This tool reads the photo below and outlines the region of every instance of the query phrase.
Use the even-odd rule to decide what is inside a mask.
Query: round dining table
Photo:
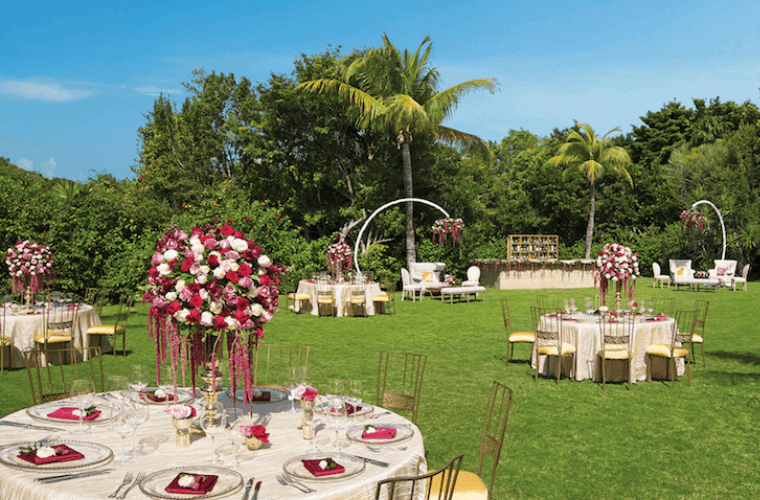
[[[3,334],[11,339],[11,367],[24,367],[23,351],[34,348],[34,337],[43,331],[44,323],[44,316],[41,308],[29,313],[14,312],[10,310],[5,311]],[[91,305],[82,304],[77,311],[73,331],[73,347],[89,347],[89,341],[86,332],[91,326],[100,325],[101,321]]]
[[[347,439],[348,433],[343,433],[342,453],[368,458],[387,463],[387,468],[365,462],[360,473],[343,479],[317,478],[300,481],[315,492],[307,494],[300,492],[292,486],[281,484],[276,477],[283,472],[286,462],[310,451],[311,443],[302,438],[301,411],[289,414],[291,403],[286,399],[271,403],[254,403],[248,407],[224,394],[220,399],[224,406],[244,408],[246,423],[265,425],[270,441],[257,451],[250,451],[243,444],[233,453],[224,432],[215,439],[225,476],[240,475],[244,484],[251,478],[262,482],[258,500],[303,498],[308,500],[327,499],[374,499],[378,481],[393,477],[423,474],[427,469],[422,435],[416,426],[400,415],[369,405],[365,409],[371,409],[369,416],[356,419],[349,415],[348,429],[369,424],[376,426],[394,425],[408,433],[403,441],[379,445],[374,452],[360,442]],[[149,419],[137,429],[136,442],[145,455],[133,457],[127,467],[115,468],[111,460],[97,466],[93,470],[112,470],[107,473],[49,484],[36,483],[35,478],[53,475],[34,470],[18,470],[3,463],[3,453],[22,442],[34,442],[44,438],[64,442],[71,440],[71,448],[77,448],[76,441],[94,443],[111,449],[116,460],[123,456],[121,438],[109,428],[108,422],[94,423],[90,434],[74,435],[69,432],[77,427],[77,423],[40,421],[39,415],[45,415],[50,407],[41,411],[20,410],[0,420],[0,498],[7,500],[101,500],[114,492],[129,471],[135,477],[140,472],[161,476],[167,469],[173,478],[175,468],[191,470],[208,466],[212,447],[211,440],[199,430],[190,433],[190,446],[182,449],[175,444],[175,431],[171,416],[164,412],[165,405],[151,404]],[[312,457],[325,457],[334,452],[335,431],[318,426],[317,440],[321,451]],[[59,432],[1,425],[5,421],[25,425],[61,428]],[[149,498],[138,485],[127,495],[126,499]],[[223,495],[238,500],[243,496],[242,486]],[[424,488],[415,488],[415,498],[424,499]],[[199,399],[191,404],[199,409],[197,420],[203,413]],[[166,494],[166,498],[192,498],[192,496]],[[51,405],[63,407],[72,405],[64,400]],[[96,406],[105,410],[109,405],[102,399]],[[132,446],[133,436],[127,436],[127,446]],[[340,455],[335,455],[336,461],[340,462]]]
[[[317,297],[317,284],[314,280],[308,279],[304,279],[299,281],[297,293],[309,295],[312,299],[308,300],[296,301],[293,311],[318,316]],[[345,302],[351,286],[351,282],[343,282],[329,284],[333,296],[336,300],[336,316],[340,317],[348,314]],[[374,297],[382,294],[381,286],[376,282],[369,282],[365,284],[365,303],[367,316],[372,316],[376,314],[374,302]]]
[[[565,357],[562,362],[562,375],[570,375],[571,368],[574,372],[574,378],[579,381],[590,379],[601,382],[600,338],[599,315],[583,313],[561,314],[561,342],[575,346],[574,366],[570,364],[570,357]],[[631,365],[631,378],[633,382],[646,380],[646,349],[653,344],[671,344],[675,319],[671,317],[657,317],[649,315],[636,315],[634,319],[632,345],[634,356]],[[617,381],[629,380],[625,369],[627,364],[619,361],[609,363],[609,379]],[[651,360],[652,364],[652,378],[667,379],[667,364],[666,359],[654,356]],[[556,358],[540,356],[539,372],[547,376],[556,373]],[[677,375],[683,375],[685,368],[683,359],[676,359]],[[549,319],[545,314],[541,319],[541,328],[546,328],[546,323]],[[531,361],[531,366],[536,369],[535,349]],[[630,321],[630,316],[626,316],[624,321]]]

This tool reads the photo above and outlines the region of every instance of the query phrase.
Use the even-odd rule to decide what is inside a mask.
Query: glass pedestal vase
[[[184,448],[190,446],[190,429],[193,424],[193,417],[179,418],[172,418],[172,419],[174,427],[176,428],[175,445],[177,447]]]
[[[616,288],[615,303],[616,311],[619,315],[620,314],[622,310],[621,303],[622,305],[622,299],[621,295],[622,287],[623,284],[622,281],[616,281]]]

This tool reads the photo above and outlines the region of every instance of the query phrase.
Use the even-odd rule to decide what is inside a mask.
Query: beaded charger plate
[[[26,413],[32,418],[36,420],[51,423],[69,425],[79,425],[79,419],[66,419],[50,417],[47,415],[63,407],[72,407],[77,406],[68,400],[61,400],[59,401],[33,406],[26,409]],[[113,408],[108,405],[94,404],[95,408],[101,412],[98,417],[92,420],[85,420],[84,423],[96,425],[109,423],[116,417],[116,413]]]
[[[95,443],[70,440],[55,439],[46,441],[44,446],[66,445],[85,456],[81,459],[64,462],[52,462],[44,464],[35,465],[18,457],[22,447],[26,449],[40,444],[36,442],[27,442],[11,444],[0,448],[0,463],[8,467],[29,472],[38,472],[45,473],[49,472],[78,470],[102,466],[109,462],[114,457],[111,448]]]
[[[172,398],[166,397],[163,401],[155,400],[161,398],[150,397],[150,394],[158,388],[147,388],[140,390],[139,395],[141,402],[147,405],[155,405],[164,406],[176,404],[185,404],[194,400],[194,396],[192,390],[182,389],[177,389],[176,401]],[[173,389],[165,391],[172,396],[174,396]]]
[[[266,392],[270,393],[270,400],[266,401],[251,401],[252,404],[270,404],[277,403],[288,400],[288,396],[287,392],[282,391],[275,389],[260,389],[254,388],[254,397],[255,395],[255,391],[260,391],[262,394]],[[243,389],[237,389],[235,392],[234,399],[243,403],[245,399]],[[228,394],[232,396],[231,392],[228,388]]]
[[[393,438],[387,439],[366,439],[362,437],[365,427],[365,425],[358,425],[350,427],[347,432],[347,436],[350,440],[361,443],[375,445],[393,444],[410,439],[414,434],[414,430],[410,426],[403,424],[394,424],[374,423],[366,424],[376,428],[381,427],[396,429],[396,434]]]
[[[242,489],[244,480],[240,474],[228,468],[215,466],[190,465],[160,470],[145,476],[139,484],[140,490],[149,497],[160,500],[201,499],[211,499],[224,497],[233,494]],[[166,492],[166,489],[179,473],[210,475],[217,475],[217,480],[212,489],[204,494],[187,494]]]
[[[283,465],[283,470],[290,476],[300,480],[319,481],[319,482],[345,479],[362,473],[365,469],[365,462],[360,458],[340,453],[330,452],[325,453],[312,453],[296,456],[286,461]],[[316,476],[307,470],[302,461],[303,460],[325,460],[329,458],[336,463],[344,467],[345,471],[341,473],[321,476]]]

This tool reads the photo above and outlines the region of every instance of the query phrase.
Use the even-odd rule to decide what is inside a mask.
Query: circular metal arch
[[[416,198],[403,198],[385,204],[374,211],[368,218],[360,230],[358,237],[355,244],[354,253],[354,262],[357,272],[361,272],[358,262],[358,249],[364,231],[373,218],[381,211],[389,207],[400,203],[409,202],[417,202],[429,205],[437,209],[443,213],[447,219],[451,216],[443,208],[436,204],[427,200]]]
[[[726,235],[726,231],[723,218],[718,208],[711,202],[707,200],[701,200],[696,202],[692,205],[690,210],[694,210],[697,205],[702,204],[707,204],[711,206],[715,210],[718,215],[721,224],[722,230],[723,242],[722,255],[721,260],[725,260],[726,249],[727,245]]]

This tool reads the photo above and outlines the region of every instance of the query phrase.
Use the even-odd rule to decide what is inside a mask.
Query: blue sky
[[[760,3],[753,1],[478,1],[387,1],[374,3],[297,1],[263,2],[244,1],[120,2],[39,2],[32,0],[4,6],[0,45],[0,154],[19,166],[51,176],[82,180],[105,171],[120,179],[132,176],[138,149],[137,132],[160,91],[181,103],[188,94],[182,86],[198,68],[244,76],[255,82],[266,82],[271,73],[290,74],[299,55],[321,53],[329,43],[348,54],[352,49],[380,45],[383,31],[398,48],[414,51],[427,34],[434,40],[433,64],[439,69],[444,87],[478,77],[496,78],[501,86],[494,95],[484,92],[466,96],[447,125],[496,142],[520,127],[542,136],[572,124],[574,119],[587,123],[603,134],[616,126],[629,133],[647,111],[655,111],[674,99],[691,108],[693,98],[760,102]]]

